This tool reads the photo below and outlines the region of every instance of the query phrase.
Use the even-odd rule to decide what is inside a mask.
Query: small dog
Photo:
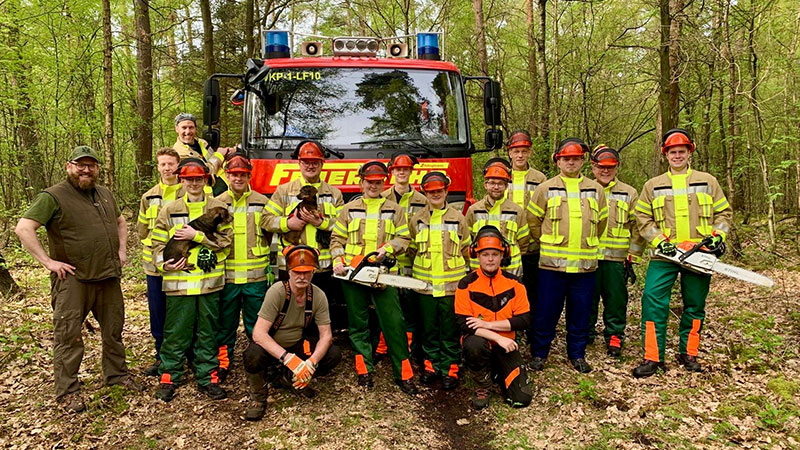
[[[317,190],[314,186],[307,185],[302,187],[296,198],[300,201],[291,212],[290,216],[295,215],[299,217],[299,211],[304,211],[308,214],[316,215],[320,215],[318,207]],[[331,232],[321,230],[317,230],[316,239],[321,248],[328,248],[330,244],[330,240]],[[290,231],[283,236],[283,240],[287,243],[294,245],[300,244],[302,230],[298,231]]]
[[[204,214],[188,223],[193,229],[201,231],[209,238],[213,240],[220,225],[232,222],[232,217],[227,208],[223,207],[213,207]],[[190,249],[198,245],[198,243],[188,240],[176,240],[173,236],[167,243],[163,252],[165,262],[171,259],[175,262],[184,257],[188,257]],[[193,270],[194,266],[187,266],[185,270]]]

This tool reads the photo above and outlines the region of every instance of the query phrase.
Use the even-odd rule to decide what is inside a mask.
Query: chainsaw
[[[364,256],[361,255],[354,257],[345,274],[341,275],[334,274],[334,277],[344,280],[354,282],[375,288],[382,288],[386,286],[390,286],[409,289],[422,290],[429,290],[431,287],[429,283],[411,277],[389,274],[389,270],[396,264],[396,258],[392,255],[387,254],[379,261],[373,258],[379,254],[376,252],[372,252]]]
[[[690,241],[685,241],[677,246],[677,253],[672,256],[666,256],[657,248],[654,254],[659,257],[676,263],[692,271],[703,274],[708,274],[717,273],[758,285],[768,287],[772,287],[774,284],[773,280],[765,276],[745,269],[719,262],[718,257],[708,251],[705,247],[712,239],[708,237],[696,244]]]

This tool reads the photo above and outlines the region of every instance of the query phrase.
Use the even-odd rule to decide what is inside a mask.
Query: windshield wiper
[[[423,151],[427,154],[436,157],[442,157],[442,153],[429,147],[422,143],[420,139],[398,138],[392,138],[390,139],[383,139],[367,141],[352,142],[351,145],[378,144],[383,144],[402,143],[409,144],[414,147]]]

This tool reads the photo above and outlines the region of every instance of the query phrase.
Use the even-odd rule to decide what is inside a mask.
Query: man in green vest
[[[210,172],[212,181],[206,189],[207,194],[219,195],[227,190],[227,183],[223,167],[223,163],[225,159],[229,154],[234,152],[235,148],[220,148],[215,151],[208,146],[208,142],[200,138],[197,138],[197,130],[196,119],[194,115],[187,113],[179,113],[175,119],[175,129],[177,136],[177,140],[173,147],[179,154],[182,160],[186,158],[195,158],[199,159],[205,163]]]
[[[78,374],[84,351],[81,331],[84,319],[91,311],[100,324],[103,347],[102,364],[105,385],[121,384],[134,390],[142,390],[140,386],[131,379],[125,362],[125,349],[121,337],[124,321],[124,305],[120,282],[123,267],[127,261],[126,254],[127,225],[110,190],[96,184],[100,169],[98,154],[89,147],[79,146],[72,151],[66,165],[67,179],[47,189],[37,197],[17,224],[15,231],[26,250],[50,272],[54,333],[54,373],[57,401],[65,411],[75,413],[85,411],[85,404],[80,393]],[[37,239],[36,230],[45,225],[49,243],[49,256]]]

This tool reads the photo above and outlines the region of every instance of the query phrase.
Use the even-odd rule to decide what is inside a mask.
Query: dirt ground
[[[319,394],[310,401],[281,390],[271,390],[267,415],[262,422],[248,423],[243,418],[247,397],[240,359],[242,345],[237,346],[234,372],[226,383],[230,398],[215,402],[200,395],[191,381],[178,389],[178,397],[168,405],[152,397],[158,380],[140,376],[152,357],[144,279],[134,260],[126,269],[123,284],[127,310],[124,335],[130,368],[149,389],[143,394],[102,386],[99,331],[83,330],[86,351],[80,375],[89,411],[76,415],[63,414],[55,405],[52,372],[52,329],[49,287],[45,270],[28,262],[12,263],[14,276],[26,292],[26,299],[3,300],[0,310],[0,447],[17,449],[36,448],[104,448],[127,449],[168,448],[431,448],[436,449],[515,448],[800,448],[800,363],[797,350],[800,333],[800,272],[783,268],[767,257],[761,263],[762,272],[776,280],[776,288],[768,290],[718,276],[713,279],[699,352],[705,372],[692,375],[679,368],[675,360],[680,299],[675,292],[669,326],[666,373],[642,380],[632,379],[631,372],[641,358],[639,323],[644,267],[639,268],[640,282],[631,289],[626,349],[620,362],[606,357],[601,343],[590,347],[587,357],[595,371],[580,376],[567,365],[562,322],[545,371],[531,375],[535,395],[529,409],[512,409],[495,396],[490,407],[478,413],[470,408],[471,389],[463,386],[451,394],[426,387],[418,397],[410,400],[393,385],[388,361],[378,364],[375,389],[366,391],[356,386],[351,352],[344,339],[345,359],[333,375],[312,382]]]

